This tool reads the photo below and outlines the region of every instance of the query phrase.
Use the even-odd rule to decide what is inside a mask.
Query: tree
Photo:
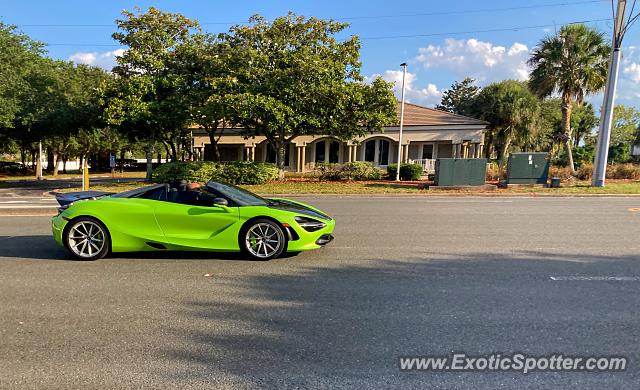
[[[564,130],[562,126],[562,121],[561,98],[545,98],[541,104],[541,123],[539,135],[536,138],[536,148],[539,150],[549,151],[552,158],[560,158],[560,162],[565,164],[569,157],[560,156],[563,149],[561,145],[565,144]],[[595,115],[592,105],[587,103],[575,108],[572,113],[571,120],[571,125],[573,136],[572,145],[573,143],[572,153],[574,153],[582,142],[587,146],[589,150],[593,150],[591,143],[593,130],[598,123],[598,119]],[[573,156],[575,165],[582,165],[587,155],[581,151],[580,157]]]
[[[334,36],[346,28],[347,24],[313,18],[307,18],[290,13],[269,22],[260,16],[252,16],[249,25],[232,27],[229,32],[220,36],[220,41],[229,47],[229,66],[233,73],[234,82],[224,99],[231,111],[228,116],[232,122],[240,124],[246,131],[246,136],[263,135],[277,152],[276,161],[283,175],[285,148],[296,136],[308,134],[330,134],[346,140],[370,131],[381,131],[384,125],[396,122],[396,101],[390,84],[378,78],[370,84],[363,83],[360,73],[359,51],[360,43],[357,35],[339,43]]]
[[[617,144],[625,144],[629,145],[635,142],[640,126],[640,111],[632,107],[621,105],[614,106],[613,121],[610,142],[612,145]]]
[[[218,162],[220,158],[218,143],[226,128],[234,125],[229,102],[226,95],[234,93],[234,86],[237,80],[231,67],[231,55],[229,45],[221,41],[218,37],[207,34],[203,34],[195,37],[192,45],[182,46],[177,55],[179,59],[178,63],[183,67],[180,71],[183,75],[184,87],[190,107],[190,121],[204,130],[208,134],[213,153],[213,159]]]
[[[38,66],[37,62],[43,53],[43,43],[36,41],[23,34],[16,31],[16,27],[11,25],[7,25],[0,22],[0,67],[0,110],[0,128],[6,136],[7,129],[13,127],[14,120],[16,115],[20,109],[20,102],[30,88],[27,78],[29,73],[33,68]]]
[[[580,106],[586,96],[600,91],[604,86],[606,79],[610,49],[605,42],[602,34],[596,30],[581,24],[563,26],[556,35],[545,37],[533,51],[529,61],[531,68],[529,86],[538,96],[543,97],[558,93],[561,97],[563,139],[568,157],[568,165],[574,174],[575,170],[572,153],[572,141],[571,114],[574,103]]]
[[[147,12],[143,13],[137,8],[138,14],[123,10],[123,19],[115,20],[121,31],[111,34],[113,38],[129,48],[117,59],[117,65],[112,71],[118,76],[117,81],[112,87],[103,92],[106,105],[105,116],[110,124],[129,129],[133,136],[142,136],[148,140],[147,157],[147,180],[151,180],[153,147],[156,141],[163,142],[171,153],[172,159],[176,160],[182,143],[185,137],[185,128],[189,120],[188,94],[181,88],[185,85],[178,54],[186,47],[193,44],[194,35],[199,33],[198,23],[179,14],[162,12],[152,6]]]
[[[499,159],[504,163],[512,146],[527,148],[532,146],[536,137],[539,128],[540,108],[539,100],[528,88],[526,83],[513,80],[507,80],[490,84],[481,91],[474,100],[471,110],[475,116],[490,123],[490,129],[487,133],[485,144],[500,148]],[[487,147],[486,152],[488,158],[491,150]]]
[[[469,115],[471,106],[473,104],[473,100],[481,89],[475,85],[475,79],[467,77],[461,82],[455,81],[449,90],[444,91],[440,104],[435,107],[437,109],[463,115]]]

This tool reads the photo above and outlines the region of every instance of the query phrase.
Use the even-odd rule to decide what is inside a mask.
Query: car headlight
[[[313,232],[321,229],[325,227],[327,225],[326,224],[320,221],[311,218],[299,216],[295,216],[295,220],[298,224],[300,226],[305,230],[309,232]]]

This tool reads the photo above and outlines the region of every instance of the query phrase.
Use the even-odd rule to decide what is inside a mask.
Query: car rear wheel
[[[272,220],[264,219],[258,219],[247,225],[241,232],[239,241],[243,252],[255,259],[262,260],[267,260],[278,257],[286,248],[287,243],[285,234],[281,226]]]
[[[70,226],[65,230],[64,241],[65,246],[71,253],[75,257],[81,260],[96,260],[105,257],[109,251],[110,245],[110,238],[106,228],[99,220],[89,217],[80,217],[70,222]]]

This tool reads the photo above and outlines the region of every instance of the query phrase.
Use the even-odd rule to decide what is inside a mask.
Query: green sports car
[[[56,241],[78,259],[87,260],[97,260],[112,252],[187,250],[196,250],[230,252],[241,252],[254,259],[265,260],[277,257],[284,252],[296,252],[315,249],[332,241],[335,221],[323,212],[311,206],[291,200],[278,198],[263,198],[236,186],[218,182],[210,181],[205,186],[193,188],[185,183],[175,184],[158,184],[119,193],[112,193],[89,191],[63,194],[56,197],[60,205],[59,214],[52,219],[52,230]]]

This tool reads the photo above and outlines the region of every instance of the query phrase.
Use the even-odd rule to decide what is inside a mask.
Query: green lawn
[[[488,195],[492,196],[509,195],[525,195],[529,194],[542,196],[565,195],[587,195],[591,194],[612,195],[635,195],[640,194],[640,181],[612,181],[603,188],[593,188],[586,182],[579,182],[573,185],[555,189],[534,187],[525,187],[490,190],[467,189],[461,190],[445,190],[433,191],[421,189],[421,183],[365,182],[327,182],[292,180],[293,181],[274,182],[261,185],[247,185],[241,186],[258,194],[270,194],[274,195],[283,194],[337,194],[342,195],[395,194],[432,195]],[[115,183],[107,185],[96,185],[91,187],[92,190],[98,190],[120,192],[148,184],[143,182],[130,182],[128,183]],[[80,187],[60,189],[64,192],[79,191]]]

